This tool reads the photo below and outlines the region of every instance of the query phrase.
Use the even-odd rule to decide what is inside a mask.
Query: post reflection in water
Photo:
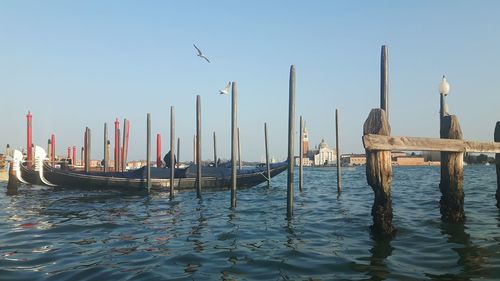
[[[148,194],[77,188],[52,188],[34,185],[21,185],[16,193],[9,195],[6,182],[0,184],[0,258],[0,280],[72,280],[76,279],[129,280],[331,280],[461,280],[498,279],[500,272],[500,235],[500,214],[491,198],[496,189],[491,180],[495,174],[494,168],[471,166],[464,171],[471,180],[469,184],[476,187],[467,194],[468,220],[465,226],[441,224],[436,203],[440,195],[436,185],[440,167],[420,167],[399,169],[398,173],[403,180],[395,180],[396,221],[402,231],[392,240],[377,240],[371,237],[368,228],[372,221],[370,214],[373,192],[367,188],[364,167],[347,169],[344,181],[349,188],[345,188],[339,198],[332,192],[334,172],[324,169],[305,169],[306,191],[295,196],[296,213],[289,221],[285,219],[286,207],[284,203],[286,180],[285,175],[275,178],[272,189],[264,185],[239,192],[240,207],[233,210],[225,207],[228,198],[225,192],[207,192],[202,200],[195,199],[195,192],[180,192],[172,202],[168,198],[168,191]]]
[[[373,239],[374,245],[370,250],[371,255],[370,260],[370,266],[367,267],[368,275],[371,277],[370,280],[385,280],[390,273],[390,271],[386,263],[386,259],[391,256],[394,249],[390,243],[392,239]]]
[[[221,280],[232,280],[236,278],[237,274],[236,268],[238,261],[237,252],[238,246],[237,235],[239,227],[237,221],[237,215],[235,209],[229,209],[229,213],[227,216],[227,223],[230,229],[228,233],[223,233],[218,236],[218,240],[224,243],[224,242],[228,241],[230,245],[226,246],[217,246],[223,249],[227,250],[226,257],[227,255],[227,260],[230,264],[229,268],[221,270]]]
[[[478,278],[482,276],[488,276],[488,274],[482,266],[491,254],[487,250],[476,245],[472,242],[469,234],[465,231],[466,227],[462,224],[441,223],[441,234],[448,236],[447,243],[456,245],[457,246],[450,245],[458,255],[457,265],[461,267],[460,273],[451,273],[439,275],[426,274],[434,280],[471,280],[471,278]]]
[[[187,240],[193,242],[194,246],[193,249],[197,252],[203,252],[204,248],[204,244],[202,239],[202,233],[203,229],[207,226],[207,220],[204,216],[203,213],[203,206],[199,205],[198,205],[196,209],[196,213],[198,214],[197,223],[197,225],[193,226]]]

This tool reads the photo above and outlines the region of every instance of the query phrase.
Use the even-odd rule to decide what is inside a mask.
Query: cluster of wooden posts
[[[373,189],[375,196],[372,209],[373,223],[371,229],[373,234],[377,236],[393,236],[396,230],[392,223],[393,216],[392,211],[391,188],[392,179],[391,150],[404,151],[441,151],[441,178],[439,186],[441,192],[440,207],[441,217],[444,222],[457,223],[463,223],[465,219],[464,209],[463,174],[463,153],[470,152],[496,153],[497,191],[496,190],[497,207],[500,208],[500,122],[496,123],[493,142],[464,141],[457,116],[453,115],[448,116],[446,102],[442,93],[441,96],[440,125],[440,139],[413,137],[392,137],[388,119],[387,62],[387,49],[384,45],[382,49],[381,78],[381,108],[372,109],[364,124],[363,131],[363,142],[366,152],[366,174],[368,183]]]
[[[374,235],[391,236],[396,232],[392,222],[392,210],[391,187],[392,178],[391,151],[441,151],[441,180],[439,186],[441,192],[440,209],[443,222],[463,223],[465,219],[464,209],[463,176],[463,153],[469,152],[496,153],[496,167],[498,187],[496,193],[497,205],[500,209],[500,121],[495,124],[494,142],[464,141],[456,115],[448,115],[444,96],[441,94],[440,127],[440,139],[412,137],[392,137],[388,116],[388,48],[382,45],[381,56],[381,73],[380,108],[372,109],[363,126],[363,142],[366,153],[366,170],[367,182],[372,188],[375,195],[372,211],[373,220],[372,231]],[[288,150],[287,197],[287,218],[293,217],[294,175],[295,98],[296,72],[293,64],[290,68],[289,87]],[[236,208],[237,165],[236,160],[239,153],[239,167],[241,170],[241,160],[239,136],[239,129],[237,125],[237,83],[232,81],[231,98],[231,208]],[[196,134],[194,138],[194,161],[197,166],[197,178],[196,183],[197,197],[201,199],[202,180],[201,157],[201,99],[199,94],[196,98]],[[115,121],[115,171],[125,170],[128,147],[129,123],[125,118],[122,151],[120,151],[119,122]],[[175,109],[172,105],[170,115],[170,165],[171,169],[170,180],[170,199],[174,198],[175,148]],[[151,115],[147,113],[147,178],[146,183],[149,191],[151,187]],[[338,110],[335,110],[335,120],[337,159],[337,181],[338,195],[341,191],[341,169],[339,145],[339,129]],[[303,190],[303,153],[302,140],[304,133],[304,122],[301,115],[300,120],[299,179],[299,191]],[[90,166],[90,129],[86,128],[84,146],[82,150],[82,161],[88,173]],[[265,152],[268,186],[271,180],[268,146],[268,125],[264,122]],[[109,147],[107,124],[104,124],[104,171],[108,171]],[[28,112],[28,157],[31,157],[31,114]],[[217,165],[216,137],[214,132],[213,136],[214,148],[214,165]],[[55,140],[53,135],[48,149],[55,150]],[[180,157],[180,140],[177,138],[177,156]],[[157,146],[160,147],[160,136],[157,134]],[[73,148],[73,158],[76,158],[75,148]],[[162,160],[157,156],[157,166]],[[55,155],[49,151],[49,155]]]

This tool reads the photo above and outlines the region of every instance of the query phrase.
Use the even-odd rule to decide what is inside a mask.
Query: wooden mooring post
[[[90,128],[86,127],[85,136],[85,172],[87,172],[87,174],[90,170],[90,166],[91,148],[91,133]]]
[[[172,200],[174,197],[174,188],[175,166],[175,153],[174,155],[175,147],[175,109],[172,105],[171,107],[170,126],[170,156],[171,156],[169,160],[170,162],[170,191],[169,198]]]
[[[270,167],[269,159],[268,140],[268,136],[267,123],[264,123],[264,127],[265,145],[265,149],[266,167],[266,174],[268,187],[270,187],[271,182]]]
[[[108,160],[109,155],[108,150],[108,132],[107,123],[104,123],[104,143],[104,161],[103,170],[104,172],[108,172],[109,170],[108,166],[109,158]]]
[[[384,110],[386,112],[387,120],[389,119],[389,96],[388,98],[389,90],[389,82],[388,49],[386,45],[381,46],[381,53],[380,86],[380,108]]]
[[[150,192],[151,186],[151,118],[150,113],[147,113],[147,136],[146,140],[147,144],[146,159],[147,157],[146,164],[146,183],[148,192]]]
[[[496,198],[497,202],[496,205],[499,209],[500,207],[500,153],[497,153],[495,154],[496,164],[497,183]],[[496,124],[495,130],[494,133],[494,141],[496,142],[500,142],[500,122],[499,120]]]
[[[341,159],[340,150],[339,145],[340,147],[339,140],[339,118],[338,109],[336,109],[335,112],[335,120],[336,140],[336,154],[337,174],[337,184],[338,194],[342,193],[341,192],[342,187],[341,182]]]
[[[87,136],[88,132],[88,127],[85,128],[84,137],[84,149],[82,151],[82,157],[83,161],[82,165],[84,166],[84,171],[87,172],[88,172],[87,161],[87,144],[88,140]]]
[[[236,164],[237,150],[237,86],[236,82],[232,82],[231,115],[231,207],[232,209],[236,208],[236,198],[237,176]]]
[[[130,130],[130,121],[126,119],[124,119],[123,130],[123,137],[122,156],[120,157],[121,163],[121,170],[122,172],[126,170],[128,155],[128,149]]]
[[[181,162],[180,157],[180,138],[177,138],[177,158],[179,164]]]
[[[302,115],[300,116],[299,133],[300,131],[299,136],[299,191],[302,192],[303,190],[303,150],[304,122]]]
[[[289,101],[288,136],[288,157],[287,190],[287,218],[290,219],[293,215],[293,198],[294,194],[293,190],[294,184],[294,146],[295,124],[295,101],[296,79],[296,74],[295,65],[291,65],[290,69],[289,86]]]
[[[213,135],[213,143],[214,159],[214,166],[216,167],[218,166],[217,159],[217,151],[216,138],[216,134],[214,130]]]
[[[114,151],[114,171],[117,172],[119,171],[120,161],[120,135],[119,122],[117,117],[114,123],[115,125],[115,135],[114,142],[115,140]]]
[[[441,152],[441,178],[439,186],[442,195],[440,201],[440,209],[442,221],[453,223],[462,223],[465,221],[464,206],[463,177],[463,152]],[[443,139],[456,139],[463,140],[463,135],[457,117],[454,115],[441,116],[440,137]]]
[[[197,198],[201,198],[202,178],[202,172],[201,149],[201,123],[202,119],[201,114],[201,99],[200,95],[197,95],[196,100],[196,155],[197,171],[196,186],[197,194]]]
[[[366,150],[366,171],[367,181],[374,191],[375,197],[371,213],[373,217],[373,224],[370,229],[375,236],[389,237],[394,235],[396,231],[392,223],[393,216],[392,209],[391,189],[392,177],[391,150]],[[367,119],[364,124],[363,131],[363,135],[374,134],[388,136],[390,135],[390,128],[385,111],[379,108],[372,109]]]

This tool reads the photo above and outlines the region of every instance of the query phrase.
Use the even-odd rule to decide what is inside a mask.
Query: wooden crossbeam
[[[489,142],[467,141],[455,139],[437,139],[433,138],[411,137],[385,136],[383,135],[368,134],[363,136],[363,143],[366,150],[371,151],[396,150],[401,151],[434,151],[457,152],[493,153],[500,153],[500,142]]]

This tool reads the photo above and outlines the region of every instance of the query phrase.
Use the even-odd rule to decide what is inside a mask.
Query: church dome
[[[326,148],[328,148],[328,145],[324,140],[323,138],[321,142],[319,145],[319,149]]]

